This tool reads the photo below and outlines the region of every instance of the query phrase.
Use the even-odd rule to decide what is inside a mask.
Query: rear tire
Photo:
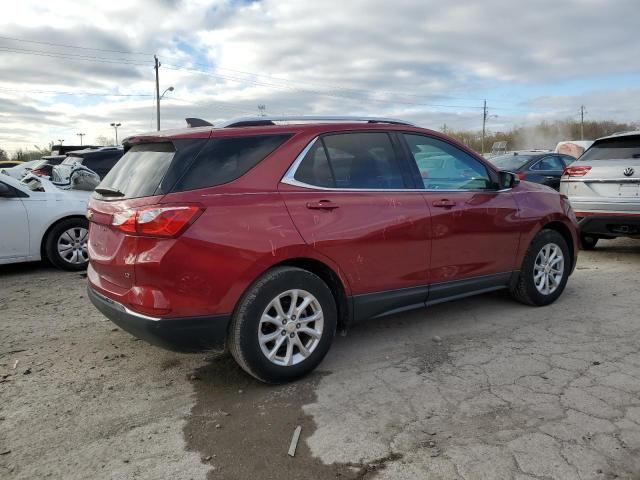
[[[311,272],[296,267],[277,267],[263,274],[244,294],[235,310],[230,327],[228,342],[232,356],[247,373],[266,383],[285,383],[301,377],[316,368],[328,351],[334,337],[337,323],[337,309],[333,294],[323,280]]]
[[[562,293],[566,285],[571,268],[571,258],[569,249],[563,236],[555,230],[544,229],[536,235],[530,245],[524,258],[517,284],[511,291],[512,297],[524,304],[536,306],[543,306],[553,303]]]
[[[78,217],[63,220],[53,226],[46,237],[45,246],[45,251],[46,257],[52,264],[58,268],[66,270],[75,271],[86,269],[88,262],[87,248],[88,228],[88,220]]]
[[[583,234],[580,236],[581,242],[581,248],[584,250],[594,250],[598,242],[599,238],[591,235]]]

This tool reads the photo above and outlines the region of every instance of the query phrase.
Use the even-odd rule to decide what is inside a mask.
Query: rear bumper
[[[89,286],[88,295],[95,307],[115,324],[136,337],[166,349],[179,352],[224,351],[226,342],[227,330],[230,320],[230,315],[221,315],[201,317],[175,318],[171,319],[151,317],[131,311],[123,305],[108,298],[97,292]]]
[[[608,214],[597,214],[582,212],[575,213],[579,218],[580,233],[606,237],[633,236],[640,236],[640,215]]]

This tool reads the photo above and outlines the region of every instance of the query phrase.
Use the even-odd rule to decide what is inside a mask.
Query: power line
[[[153,55],[153,53],[143,52],[139,52],[116,50],[87,47],[79,46],[75,45],[61,44],[50,42],[31,40],[17,38],[5,36],[0,36],[0,39],[13,41],[20,42],[37,44],[53,46],[86,50],[106,52],[133,55]]]
[[[121,59],[72,54],[53,52],[48,52],[37,50],[22,49],[13,47],[0,46],[0,52],[24,54],[66,59],[75,60],[103,63],[122,64],[140,66],[145,65],[141,63],[130,61],[130,59]]]
[[[11,89],[0,87],[0,91],[14,92],[21,93],[44,94],[69,95],[67,96],[86,96],[109,97],[149,97],[154,96],[149,94],[129,94],[107,93],[81,92],[68,92],[64,91],[42,90],[31,90],[15,89]]]

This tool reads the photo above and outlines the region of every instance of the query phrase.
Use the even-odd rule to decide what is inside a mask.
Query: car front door
[[[562,159],[559,155],[547,155],[529,167],[526,178],[528,180],[543,184],[555,189],[559,191],[560,181],[565,165]]]
[[[26,209],[21,197],[26,194],[22,193],[14,187],[4,182],[0,181],[0,224],[2,227],[0,230],[0,263],[19,261],[27,257],[29,250],[29,229],[27,213]]]
[[[406,164],[402,164],[392,136],[388,132],[377,131],[327,134],[316,138],[301,154],[282,181],[280,191],[292,218],[305,242],[323,256],[336,263],[347,280],[353,295],[355,319],[367,318],[408,306],[423,306],[426,299],[430,228],[429,209],[420,191],[416,189]]]
[[[423,183],[423,195],[431,211],[431,254],[429,274],[429,303],[454,296],[504,286],[509,280],[513,271],[519,268],[515,263],[520,234],[517,222],[518,207],[510,190],[498,190],[485,164],[460,148],[443,140],[423,134],[404,133],[400,136],[405,140],[407,154],[412,160],[416,178]]]

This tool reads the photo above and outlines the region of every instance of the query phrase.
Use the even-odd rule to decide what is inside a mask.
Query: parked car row
[[[46,156],[38,160],[25,162],[0,170],[0,225],[12,225],[11,229],[3,229],[0,239],[0,264],[12,263],[45,259],[57,267],[69,270],[85,269],[88,263],[87,246],[87,235],[88,223],[85,217],[87,203],[90,193],[86,188],[73,188],[78,185],[93,187],[108,173],[123,155],[123,149],[115,147],[93,147],[80,150],[69,150],[59,147],[63,154]],[[80,171],[98,177],[92,182],[83,181],[73,182],[71,177]]]
[[[288,382],[314,369],[328,351],[336,330],[360,321],[499,289],[508,290],[515,299],[530,305],[548,305],[560,297],[575,266],[580,238],[585,248],[592,248],[599,239],[623,235],[640,237],[640,131],[599,139],[578,159],[552,151],[519,151],[486,160],[447,136],[400,121],[374,118],[261,118],[238,120],[225,125],[139,135],[124,140],[125,148],[89,148],[42,160],[53,163],[48,180],[40,164],[22,180],[0,175],[0,223],[20,226],[0,240],[0,263],[46,258],[63,269],[88,268],[89,296],[94,305],[120,327],[154,344],[179,351],[230,350],[237,363],[250,374],[265,382]],[[85,169],[102,180],[93,193],[58,188],[71,185],[75,169]]]

